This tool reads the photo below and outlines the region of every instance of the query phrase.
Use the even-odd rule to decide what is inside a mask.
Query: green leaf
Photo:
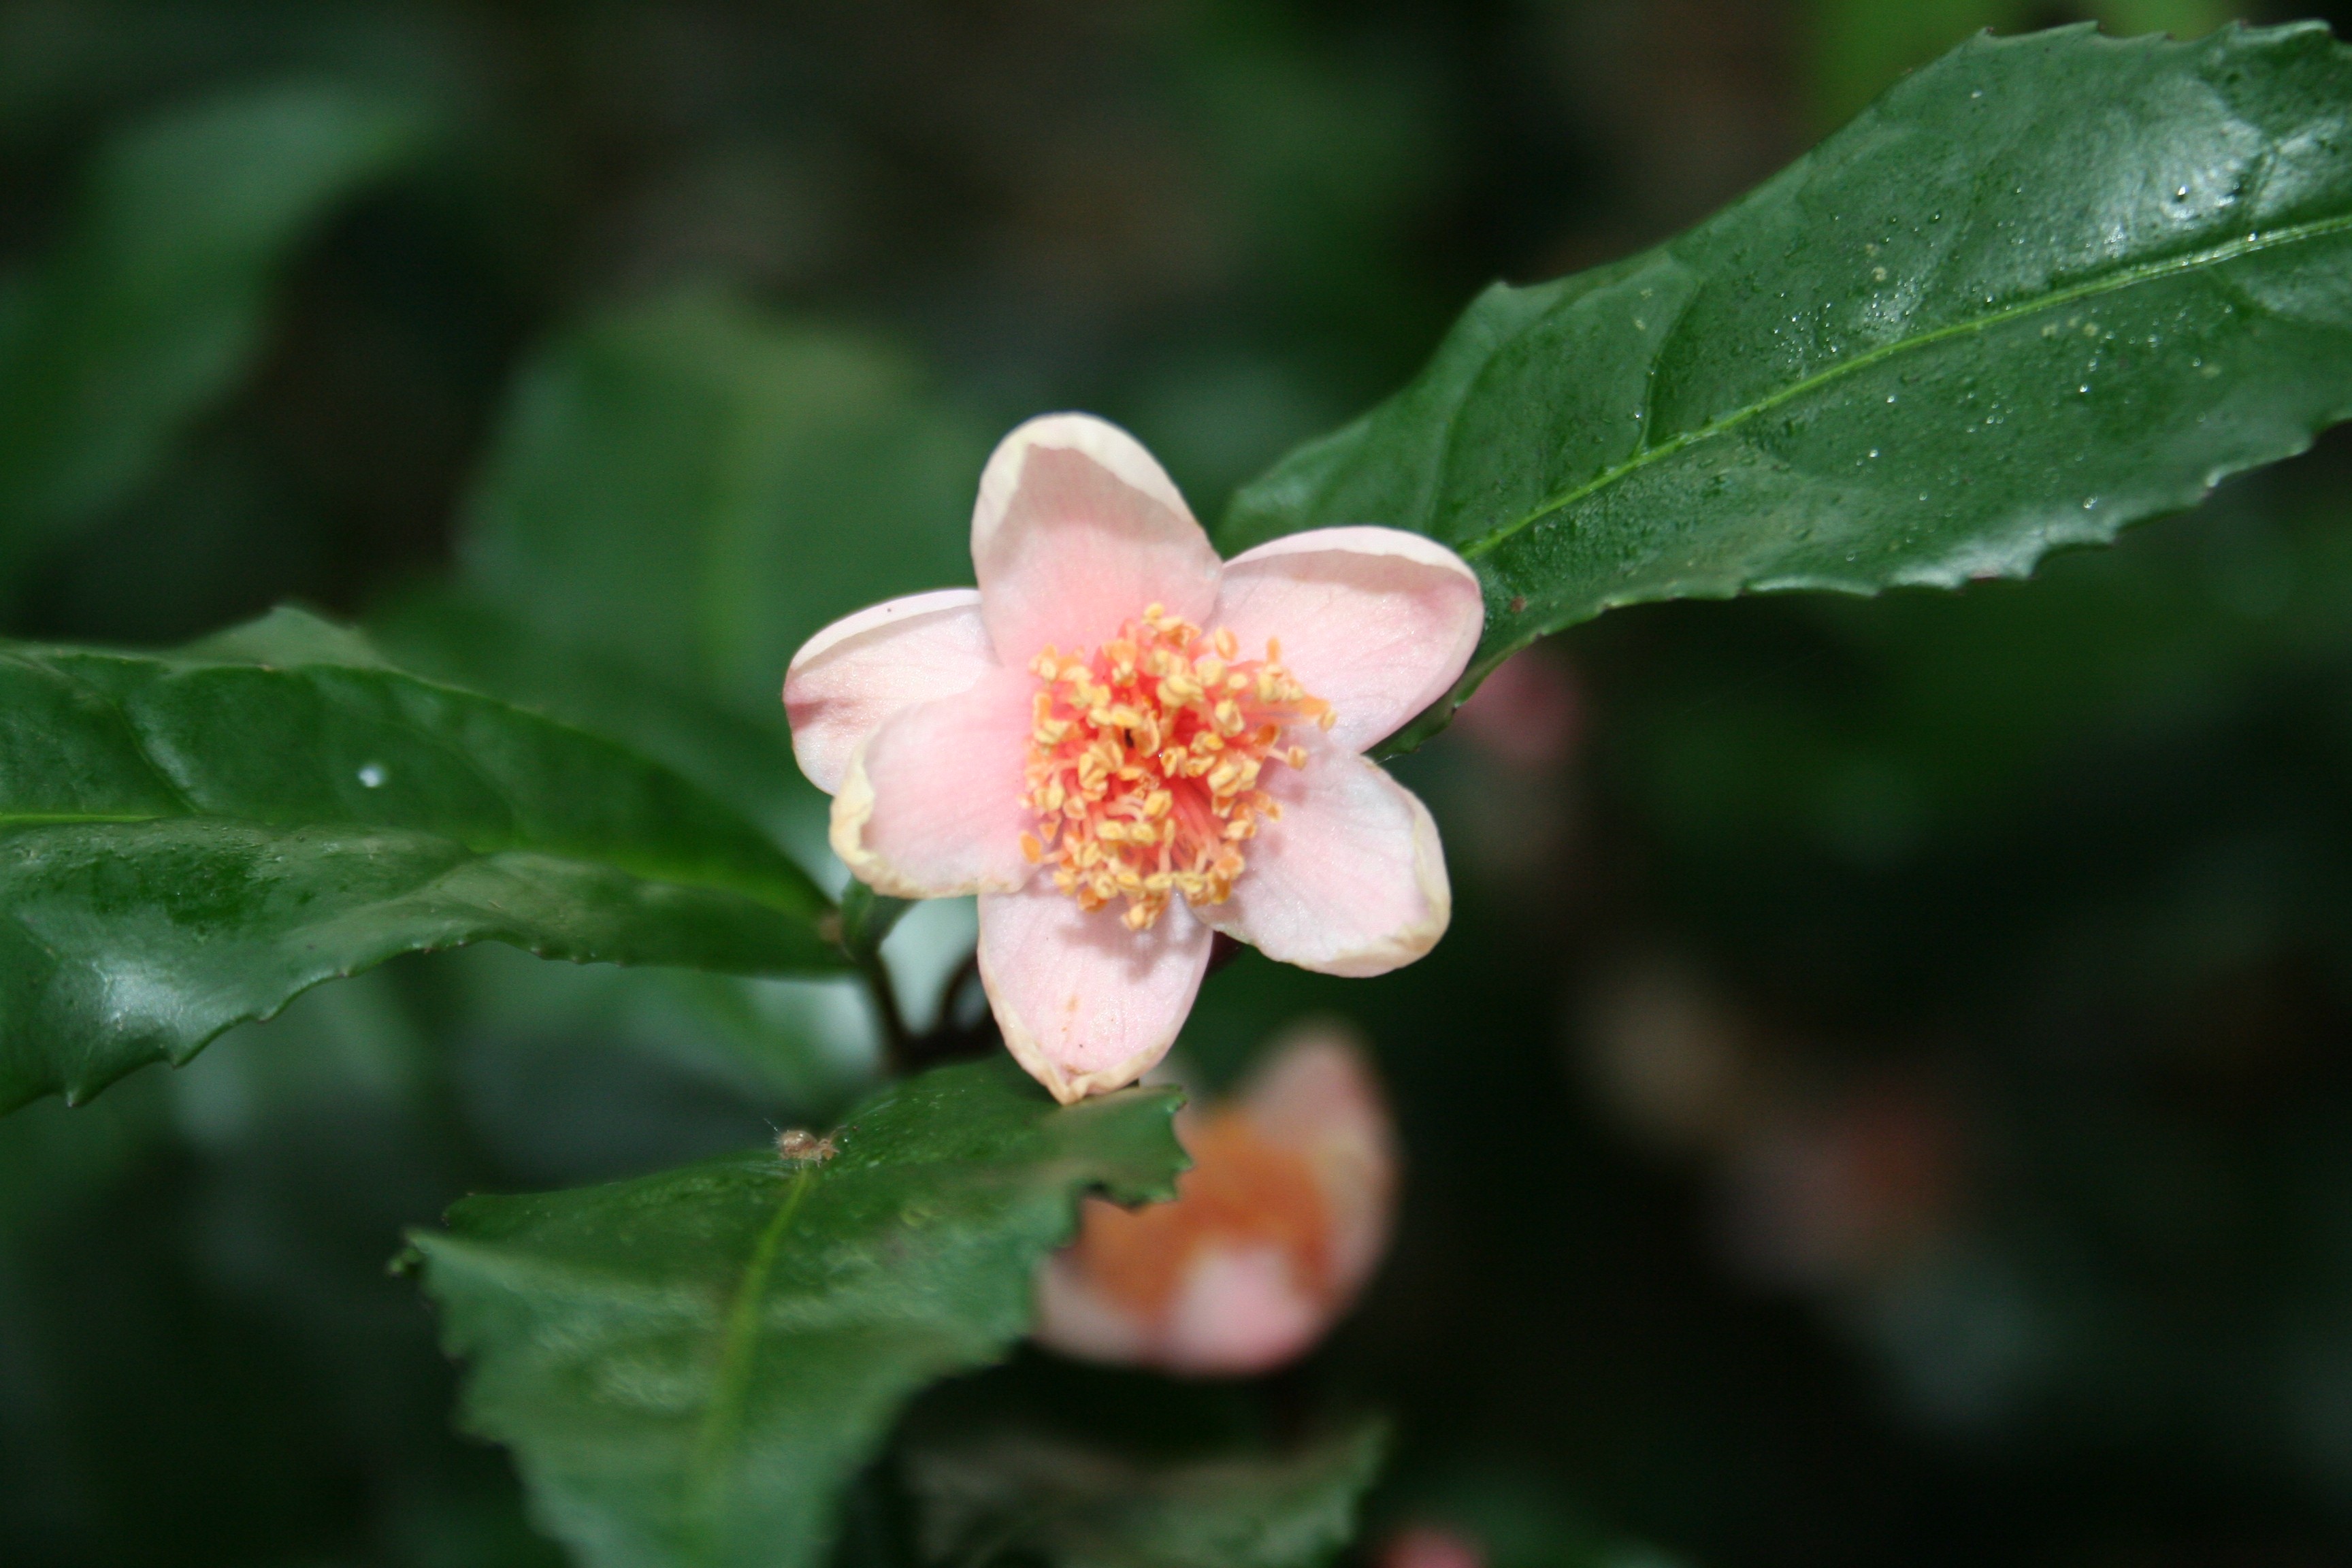
[[[844,959],[819,932],[830,904],[770,839],[686,780],[611,742],[498,701],[373,665],[316,660],[348,639],[285,612],[215,644],[230,651],[301,656],[288,665],[0,644],[0,1109],[58,1089],[79,1100],[147,1060],[184,1060],[231,1023],[272,1013],[308,986],[405,952],[494,938],[552,957],[773,973],[840,968]]]
[[[824,845],[825,798],[802,779],[793,760],[781,701],[755,715],[716,700],[706,686],[652,669],[625,655],[568,643],[477,593],[437,587],[401,595],[371,616],[369,634],[405,668],[504,699],[618,738],[696,781],[778,834],[796,828],[813,850]]]
[[[503,698],[624,741],[736,806],[807,865],[827,856],[827,799],[802,777],[793,757],[780,704],[769,721],[719,701],[705,689],[535,632],[477,594],[438,587],[399,596],[372,616],[370,630],[404,668]],[[750,1068],[764,1096],[838,1110],[870,1082],[869,1053],[862,1044],[872,1027],[861,988],[848,979],[783,981],[666,971],[536,974],[530,988],[549,994],[531,1005],[574,1005],[636,1018],[635,1032],[666,1049],[691,1052],[705,1041]],[[469,966],[493,965],[503,977],[518,973],[487,952]],[[502,977],[492,989],[503,998],[515,994],[515,981]],[[843,1005],[838,987],[856,987],[858,995]],[[844,896],[855,900],[863,886],[852,881]]]
[[[877,894],[865,883],[853,879],[845,889],[841,900],[842,945],[851,956],[863,963],[873,959],[887,938],[916,901]]]
[[[1043,1563],[1054,1568],[1312,1568],[1334,1556],[1355,1534],[1358,1502],[1378,1476],[1386,1443],[1381,1423],[1370,1422],[1284,1454],[1255,1454],[1178,1461],[1138,1461],[1034,1431],[988,1431],[915,1446],[904,1456],[905,1482],[916,1503],[921,1560],[939,1568],[986,1568],[998,1563]]]
[[[287,260],[338,203],[416,154],[428,142],[426,121],[411,107],[327,83],[299,83],[242,91],[156,116],[101,150],[66,239],[9,308],[0,339],[0,574],[47,539],[121,500],[139,485],[187,421],[224,395],[244,374],[262,339],[268,297]]]
[[[1933,60],[1975,32],[1991,28],[2015,31],[2033,11],[2027,0],[1910,0],[1893,5],[1881,0],[1811,0],[1805,30],[1814,129],[1826,132],[1849,120],[1901,75]]]
[[[928,1382],[997,1360],[1027,1328],[1035,1267],[1073,1232],[1077,1196],[1097,1187],[1128,1203],[1169,1196],[1184,1161],[1170,1123],[1180,1096],[1165,1089],[1136,1089],[1059,1109],[1005,1058],[940,1069],[890,1087],[850,1114],[830,1159],[789,1162],[764,1149],[614,1185],[544,1195],[467,1198],[450,1212],[447,1232],[411,1236],[426,1291],[444,1312],[446,1348],[472,1361],[463,1412],[471,1430],[513,1447],[540,1523],[596,1568],[794,1567],[815,1561],[832,1531],[835,1494],[877,1448],[900,1406]]]
[[[290,605],[280,605],[255,619],[199,638],[184,648],[184,655],[202,659],[270,667],[332,665],[351,668],[393,669],[397,668],[364,632]]]
[[[907,363],[865,339],[794,325],[721,295],[685,294],[602,321],[557,344],[520,378],[482,489],[471,507],[463,554],[469,583],[547,637],[621,658],[778,719],[782,671],[799,643],[833,618],[894,594],[970,583],[967,520],[987,444],[982,430],[930,400]]]
[[[2225,475],[2293,454],[2352,408],[2352,56],[2315,24],[2220,33],[2196,44],[2103,38],[2086,27],[1970,42],[1897,85],[1853,124],[1723,214],[1660,248],[1569,279],[1483,295],[1412,384],[1359,422],[1301,449],[1237,496],[1220,537],[1229,551],[1305,528],[1373,521],[1419,530],[1460,550],[1486,584],[1488,629],[1456,701],[1507,654],[1539,636],[1628,603],[1795,588],[1854,592],[2026,574],[2053,547],[2109,542],[2125,524],[2190,505]],[[1407,744],[1444,720],[1444,704],[1401,738]]]

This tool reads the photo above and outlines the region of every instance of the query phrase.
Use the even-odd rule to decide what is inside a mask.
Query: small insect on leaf
[[[776,1146],[779,1158],[789,1163],[821,1163],[833,1158],[837,1152],[831,1134],[820,1136],[804,1129],[787,1129],[777,1134]]]

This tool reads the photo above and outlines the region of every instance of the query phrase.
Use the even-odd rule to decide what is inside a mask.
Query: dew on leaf
[[[357,773],[358,780],[363,787],[373,790],[381,787],[386,780],[385,769],[374,763],[370,763],[362,766]]]

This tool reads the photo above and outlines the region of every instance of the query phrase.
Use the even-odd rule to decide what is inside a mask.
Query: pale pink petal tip
[[[982,897],[980,907],[979,971],[1006,1046],[1020,1065],[1065,1104],[1136,1082],[1165,1055],[1189,1015],[1206,967],[1213,934],[1176,903],[1150,930],[1129,931],[1115,906],[1085,912],[1074,900],[1040,880],[1019,893]]]
[[[1474,572],[1454,552],[1424,535],[1391,529],[1359,525],[1291,534],[1244,552],[1226,564],[1216,617],[1253,655],[1271,638],[1279,639],[1283,661],[1308,690],[1331,705],[1336,716],[1331,740],[1349,751],[1363,751],[1444,697],[1460,678],[1480,640],[1485,615],[1483,590]]]
[[[984,469],[972,522],[972,553],[986,625],[1001,663],[1022,667],[1049,645],[1066,653],[1100,645],[1152,602],[1186,619],[1202,624],[1215,608],[1223,565],[1175,487],[1150,454],[1126,431],[1089,415],[1060,414],[1032,419],[1004,437]]]
[[[1195,1375],[1246,1376],[1267,1371],[1297,1358],[1321,1338],[1334,1316],[1331,1307],[1299,1279],[1293,1261],[1283,1249],[1272,1247],[1235,1247],[1229,1244],[1202,1247],[1189,1268],[1166,1321],[1154,1360],[1169,1371]]]
[[[894,598],[838,620],[817,633],[794,655],[782,689],[796,760],[810,781],[830,795],[838,792],[856,747],[886,721],[908,708],[967,690],[996,667],[973,589],[952,589]]]
[[[1112,1364],[1140,1364],[1150,1359],[1151,1351],[1145,1326],[1121,1304],[1101,1296],[1076,1248],[1066,1248],[1046,1259],[1037,1277],[1035,1338],[1041,1342],[1073,1357]]]
[[[1318,972],[1358,979],[1383,973],[1425,956],[1451,923],[1450,885],[1437,827],[1423,804],[1375,763],[1318,738],[1307,743],[1306,766],[1268,768],[1261,784],[1281,807],[1281,816],[1263,826],[1249,847],[1248,864],[1227,901],[1199,911],[1214,928],[1258,948],[1269,957]]]

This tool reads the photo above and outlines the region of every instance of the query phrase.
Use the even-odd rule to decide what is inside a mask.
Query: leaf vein
[[[742,1424],[757,1349],[761,1307],[784,1237],[813,1181],[814,1173],[804,1169],[794,1176],[775,1213],[760,1234],[728,1311],[711,1401],[697,1438],[690,1473],[698,1501],[693,1516],[706,1530],[715,1525],[723,1499],[725,1451],[735,1443]]]
[[[1459,554],[1471,561],[1485,555],[1527,529],[1656,462],[1707,439],[1727,433],[1807,393],[1887,360],[1953,338],[1986,330],[2084,300],[2118,292],[2140,284],[2221,266],[2242,258],[2352,230],[2352,214],[2343,214],[2238,239],[2194,252],[2134,266],[2022,302],[1890,342],[1814,373],[1692,431],[1684,432],[1651,447],[1461,547]]]

